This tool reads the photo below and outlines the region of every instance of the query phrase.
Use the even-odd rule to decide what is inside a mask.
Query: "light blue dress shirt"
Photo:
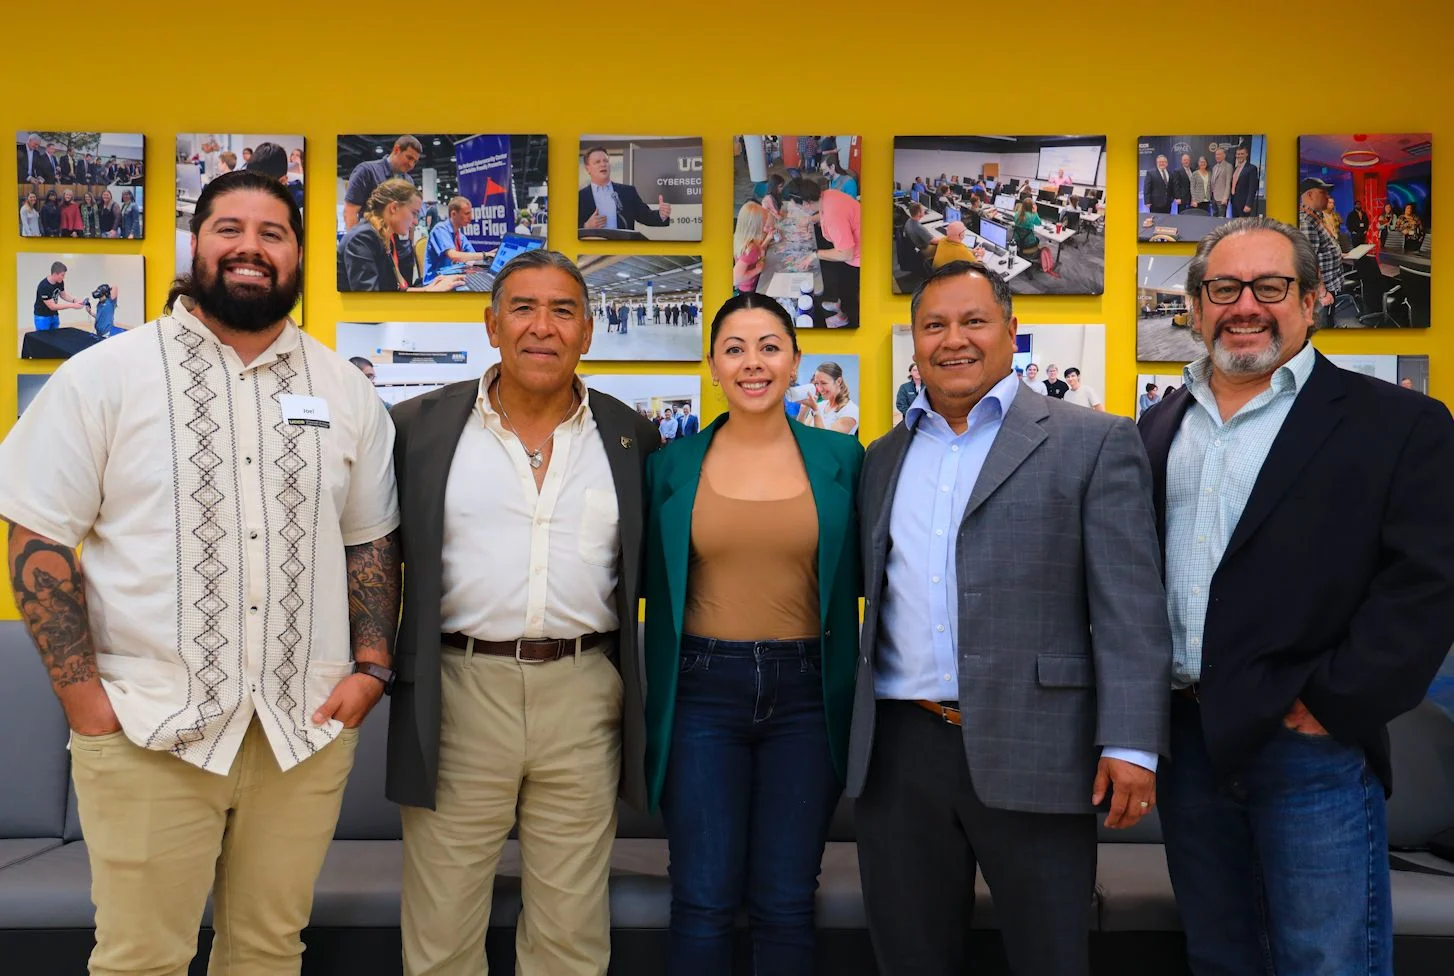
[[[1200,681],[1202,667],[1202,642],[1211,582],[1272,445],[1315,364],[1315,353],[1310,343],[1273,374],[1270,387],[1252,399],[1224,424],[1210,385],[1211,363],[1205,357],[1185,367],[1182,375],[1194,401],[1186,411],[1168,456],[1166,491],[1166,587],[1173,648],[1172,683],[1181,688]]]
[[[890,538],[885,587],[881,600],[879,642],[876,648],[875,693],[879,699],[947,701],[959,700],[958,655],[957,573],[954,543],[976,481],[1022,382],[1013,371],[996,384],[970,411],[966,432],[958,435],[930,405],[927,388],[921,390],[905,417],[906,426],[915,431],[901,468],[890,516]],[[1136,750],[1105,748],[1104,757],[1122,759],[1155,771],[1157,756]]]
[[[592,182],[591,186],[596,212],[606,218],[605,227],[608,229],[619,229],[619,218],[617,196],[611,183],[602,186]]]
[[[477,253],[476,249],[468,237],[460,231],[460,247],[455,246],[455,228],[451,220],[446,219],[437,224],[430,233],[427,241],[422,282],[427,285],[440,274],[440,269],[451,264],[445,253],[450,250],[456,250],[471,253]]]

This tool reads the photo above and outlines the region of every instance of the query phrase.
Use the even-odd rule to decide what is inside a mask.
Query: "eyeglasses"
[[[1262,304],[1275,304],[1284,300],[1287,296],[1291,285],[1296,279],[1292,277],[1282,276],[1263,276],[1249,281],[1228,277],[1219,277],[1206,280],[1200,284],[1207,298],[1215,305],[1231,305],[1239,300],[1244,290],[1250,287],[1255,299]]]

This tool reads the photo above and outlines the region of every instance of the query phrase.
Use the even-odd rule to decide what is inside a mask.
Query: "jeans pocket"
[[[678,675],[684,675],[699,670],[705,659],[705,655],[697,651],[688,651],[682,650],[679,655],[679,662]]]

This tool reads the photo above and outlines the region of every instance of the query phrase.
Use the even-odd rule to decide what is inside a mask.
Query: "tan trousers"
[[[92,872],[92,899],[96,907],[96,945],[88,963],[91,976],[184,976],[194,954],[208,892],[213,892],[215,936],[209,962],[209,976],[297,976],[304,947],[298,935],[310,916],[315,883],[336,824],[357,741],[357,730],[345,730],[335,742],[285,773],[280,770],[255,716],[227,776],[206,772],[167,753],[137,747],[122,734],[71,737],[72,767],[80,817]]]
[[[521,852],[523,909],[516,935],[517,973],[521,976],[597,976],[606,972],[610,951],[608,890],[609,862],[615,831],[623,686],[615,666],[598,651],[539,665],[445,648],[442,660],[442,723],[436,809],[403,807],[404,862],[402,927],[405,976],[481,976],[487,972],[483,943],[491,908],[494,877],[507,836],[517,820]]]

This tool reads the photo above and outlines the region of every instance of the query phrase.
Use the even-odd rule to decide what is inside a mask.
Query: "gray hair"
[[[1269,232],[1279,234],[1289,241],[1294,251],[1294,266],[1299,298],[1317,290],[1320,280],[1317,256],[1311,244],[1298,228],[1266,216],[1253,216],[1234,219],[1214,230],[1200,241],[1195,255],[1188,268],[1185,285],[1188,298],[1199,307],[1202,300],[1202,288],[1210,256],[1215,247],[1225,239],[1235,235],[1256,232]],[[1316,319],[1309,334],[1317,328]]]
[[[991,287],[995,301],[1003,313],[1006,323],[1013,317],[1012,294],[1008,282],[981,263],[961,260],[950,262],[932,271],[914,290],[911,301],[911,322],[917,321],[918,313],[924,293],[931,284],[944,280],[969,274],[979,274],[986,278]]]
[[[560,252],[541,248],[522,252],[507,262],[496,277],[492,285],[491,308],[493,314],[498,315],[500,299],[505,284],[509,277],[518,271],[552,268],[566,273],[579,285],[582,295],[582,315],[589,315],[590,301],[589,288],[577,265]]]

